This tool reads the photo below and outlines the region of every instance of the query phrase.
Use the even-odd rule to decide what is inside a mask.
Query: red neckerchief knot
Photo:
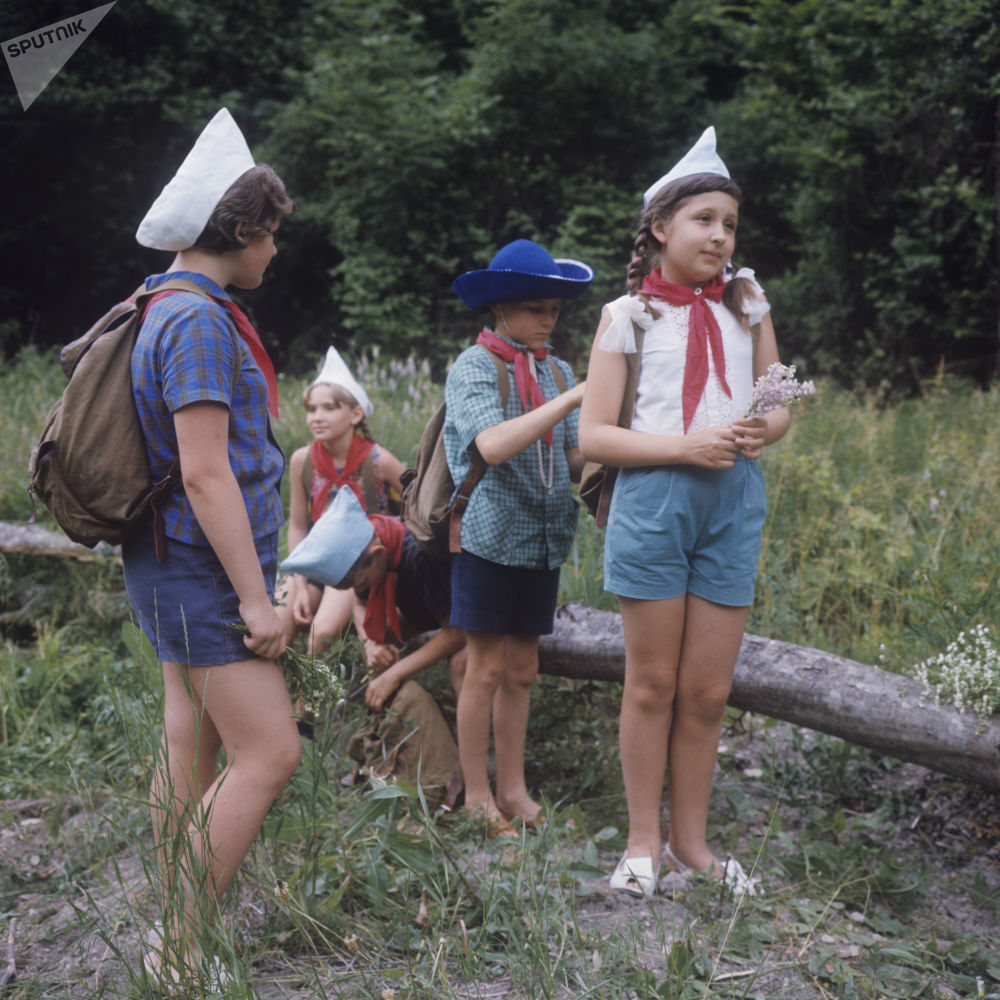
[[[640,292],[663,300],[672,305],[690,305],[688,335],[682,397],[684,433],[687,432],[708,381],[708,349],[710,348],[717,377],[727,395],[732,399],[732,393],[725,376],[725,356],[720,326],[706,299],[718,302],[722,300],[725,284],[719,274],[700,290],[684,285],[666,281],[657,269],[645,276]]]
[[[540,361],[548,357],[549,350],[545,348],[531,350],[526,347],[518,347],[506,341],[485,327],[479,334],[476,342],[505,361],[514,363],[515,381],[524,411],[527,412],[547,402],[532,371],[529,354]],[[543,437],[550,448],[553,443],[553,432],[551,428]]]
[[[332,455],[317,439],[310,443],[310,457],[314,467],[323,479],[319,484],[315,484],[311,494],[311,515],[313,522],[317,521],[326,508],[332,487],[334,493],[343,486],[351,488],[364,509],[365,499],[361,484],[352,478],[359,470],[374,446],[373,442],[354,432],[343,469],[338,472]]]
[[[380,644],[385,642],[387,631],[391,628],[395,642],[402,642],[402,637],[396,602],[397,572],[402,553],[402,547],[406,528],[398,518],[387,515],[376,514],[369,517],[376,534],[386,548],[388,559],[388,570],[383,580],[372,586],[369,592],[363,624],[365,635]]]

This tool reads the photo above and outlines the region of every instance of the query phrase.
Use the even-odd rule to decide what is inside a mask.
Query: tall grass
[[[798,411],[786,439],[766,451],[762,461],[769,492],[769,509],[756,598],[749,628],[762,634],[825,649],[907,673],[917,661],[943,650],[957,633],[977,623],[1000,621],[999,564],[988,556],[1000,543],[1000,525],[995,515],[1000,494],[1000,430],[996,421],[997,392],[979,392],[961,383],[943,380],[931,387],[931,396],[881,409],[869,401],[828,386]]]
[[[364,714],[359,698],[327,710],[292,782],[280,797],[230,896],[225,919],[209,942],[238,975],[228,996],[253,996],[250,976],[270,982],[270,995],[383,998],[491,996],[601,998],[976,996],[979,979],[1000,981],[1000,964],[977,939],[920,938],[905,922],[924,886],[918,865],[886,854],[881,833],[919,820],[923,806],[914,792],[885,795],[878,788],[891,763],[841,742],[797,734],[752,778],[724,753],[709,822],[712,842],[734,846],[764,874],[768,895],[736,906],[708,882],[673,882],[677,897],[618,910],[605,901],[606,873],[623,848],[624,811],[615,741],[617,690],[612,686],[543,678],[536,687],[527,745],[529,783],[545,796],[548,823],[517,846],[492,843],[460,816],[428,812],[418,789],[400,785],[344,786],[344,740]],[[993,414],[998,399],[943,380],[926,398],[883,409],[829,386],[799,408],[789,435],[764,456],[771,505],[751,630],[900,669],[943,650],[959,630],[998,617],[995,572],[983,555],[997,550],[1000,450]],[[93,933],[120,962],[115,977],[72,985],[44,967],[8,994],[13,997],[143,997],[146,989],[136,971],[140,939],[153,917],[150,893],[136,889],[136,875],[153,867],[145,785],[159,742],[159,687],[153,653],[134,625],[121,623],[120,577],[113,563],[75,566],[11,555],[0,559],[0,612],[24,606],[37,593],[38,614],[12,626],[0,652],[0,799],[69,795],[88,800],[102,824],[70,857],[56,887],[33,883],[33,891],[68,894],[79,912],[72,934]],[[41,417],[63,384],[52,357],[28,353],[0,374],[0,517],[25,518],[22,469]],[[443,394],[420,365],[373,356],[355,365],[374,399],[373,435],[404,462],[411,462],[419,432]],[[563,597],[614,608],[601,586],[602,532],[583,514],[576,543],[562,574]],[[281,379],[282,418],[275,431],[287,453],[307,441],[300,399],[305,381]],[[18,913],[23,877],[0,868],[0,916]],[[972,888],[984,915],[995,912],[998,889],[985,883]],[[440,694],[446,690],[446,672],[434,667],[423,680]],[[781,802],[794,803],[801,817],[796,829],[782,819]],[[345,649],[346,670],[360,677],[360,664]],[[751,739],[734,721],[726,740]]]

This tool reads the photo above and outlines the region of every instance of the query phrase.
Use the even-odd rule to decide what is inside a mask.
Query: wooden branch
[[[60,532],[53,531],[36,524],[14,524],[0,521],[0,552],[5,552],[73,559],[80,561],[93,561],[111,558],[120,561],[120,553],[113,547],[100,542],[93,550],[74,542]]]
[[[922,705],[922,685],[916,680],[814,649],[747,634],[742,642],[729,703],[736,707],[801,725],[949,775],[1000,791],[1000,716],[982,723],[974,716],[947,706]],[[624,682],[624,646],[619,615],[572,602],[558,609],[554,634],[541,638],[539,655],[541,672],[571,678]]]

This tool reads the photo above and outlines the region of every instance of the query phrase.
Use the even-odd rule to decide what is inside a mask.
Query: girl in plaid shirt
[[[141,531],[126,540],[122,552],[126,586],[137,618],[161,660],[164,685],[163,747],[154,769],[150,799],[160,876],[162,923],[143,962],[148,975],[162,983],[201,996],[203,986],[219,990],[228,975],[217,958],[205,953],[219,900],[239,868],[273,801],[298,764],[300,743],[282,671],[275,659],[285,650],[284,632],[273,604],[284,458],[272,435],[267,413],[277,414],[277,383],[258,336],[224,288],[255,289],[275,253],[274,232],[293,206],[280,180],[268,166],[256,166],[237,126],[224,108],[207,126],[172,181],[164,189],[137,230],[140,244],[176,253],[167,273],[147,278],[149,289],[180,278],[195,289],[166,292],[147,309],[132,356],[133,392],[154,474],[179,458],[183,488],[171,494],[163,510],[166,526],[165,551],[156,552],[151,532]],[[218,769],[224,747],[225,769]]]

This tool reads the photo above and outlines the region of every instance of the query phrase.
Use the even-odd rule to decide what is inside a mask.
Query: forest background
[[[257,158],[275,166],[300,207],[279,236],[279,252],[261,290],[245,297],[282,371],[304,375],[330,342],[355,354],[377,346],[393,357],[427,357],[438,374],[477,328],[449,287],[457,273],[485,265],[500,245],[523,235],[596,268],[593,291],[567,308],[555,344],[580,370],[603,302],[620,293],[642,190],[678,158],[708,123],[717,126],[721,154],[745,193],[736,259],[755,268],[772,302],[784,358],[808,373],[886,394],[911,394],[941,369],[986,383],[995,375],[1000,331],[1000,180],[1000,28],[992,0],[682,0],[653,4],[640,0],[242,0],[216,5],[187,0],[120,0],[29,109],[23,111],[12,83],[0,95],[0,189],[5,193],[0,239],[0,359],[67,342],[168,260],[133,240],[137,223],[212,114],[225,104],[239,121]],[[9,39],[82,12],[67,0],[6,0],[0,31]]]

